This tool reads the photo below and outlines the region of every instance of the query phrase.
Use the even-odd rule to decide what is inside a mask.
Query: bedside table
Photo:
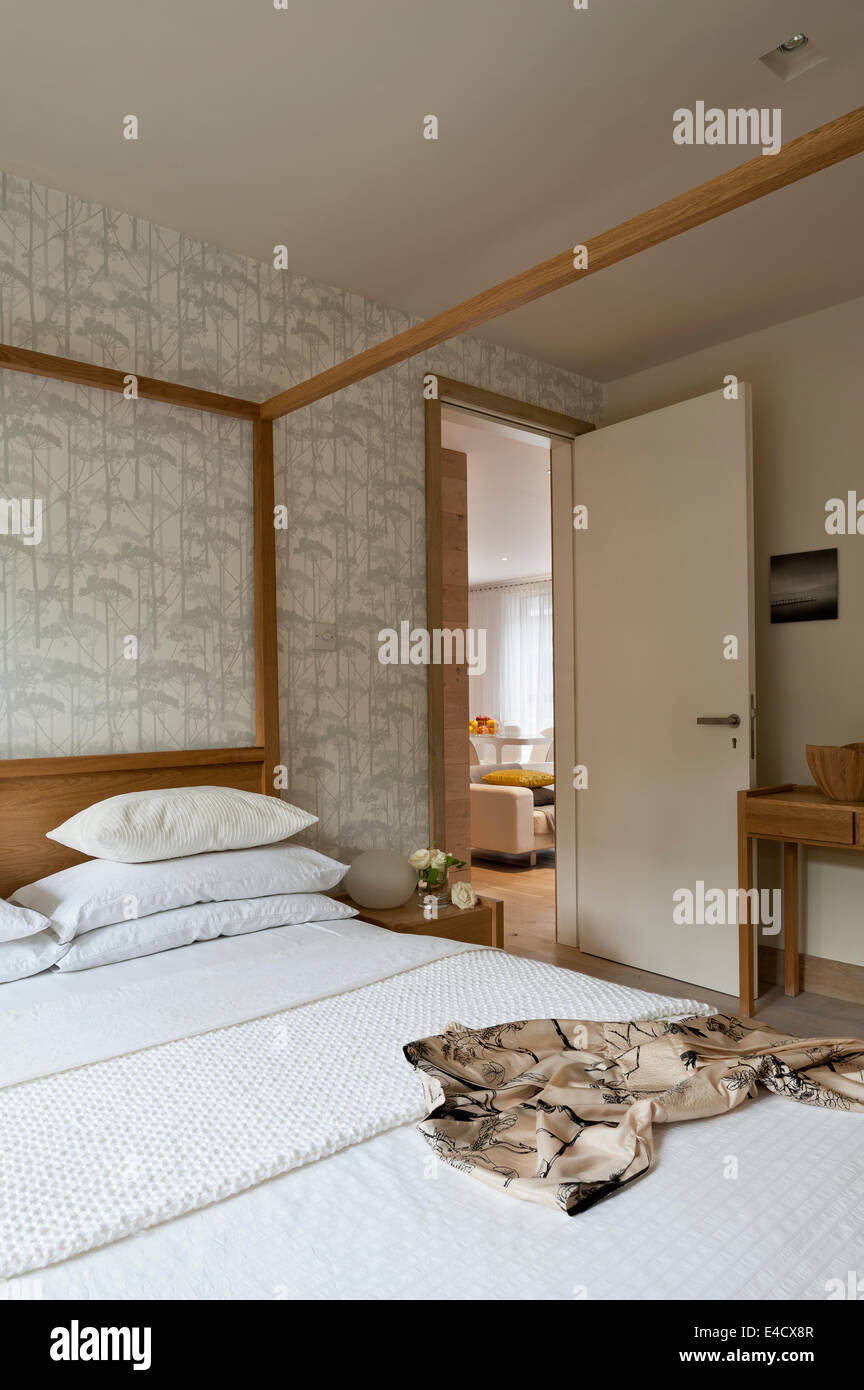
[[[404,906],[392,909],[369,909],[362,907],[346,894],[338,894],[339,900],[357,908],[360,918],[370,923],[396,932],[431,936],[481,945],[503,948],[503,901],[494,898],[478,897],[476,907],[464,910],[450,905],[439,908],[438,919],[424,919],[422,906],[415,892]]]

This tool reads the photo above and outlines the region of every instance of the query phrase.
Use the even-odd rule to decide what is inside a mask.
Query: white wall
[[[864,535],[829,537],[825,531],[825,502],[853,490],[864,496],[864,299],[857,299],[699,352],[606,385],[603,421],[607,424],[719,388],[729,372],[753,385],[756,551],[758,782],[810,782],[804,744],[864,741]],[[802,950],[812,955],[864,965],[864,855],[807,851],[807,891],[802,900]],[[768,584],[770,555],[836,546],[839,553],[839,615],[838,620],[770,625]],[[770,849],[759,856],[762,886],[779,886],[775,856]]]

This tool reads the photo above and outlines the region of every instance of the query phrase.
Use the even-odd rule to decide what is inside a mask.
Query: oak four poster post
[[[253,425],[253,489],[255,714],[256,742],[263,750],[261,793],[279,795],[274,783],[275,768],[279,762],[279,706],[278,651],[275,557],[273,423],[259,418]]]

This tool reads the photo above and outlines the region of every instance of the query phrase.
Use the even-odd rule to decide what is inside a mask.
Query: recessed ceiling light
[[[506,562],[510,559],[509,558],[508,556],[501,556],[500,559],[502,562]]]
[[[808,35],[798,32],[760,57],[759,61],[784,83],[790,81],[826,61],[826,55],[822,53]]]
[[[791,53],[799,50],[808,43],[808,36],[802,33],[798,33],[793,35],[790,39],[778,45],[778,51],[784,53]]]

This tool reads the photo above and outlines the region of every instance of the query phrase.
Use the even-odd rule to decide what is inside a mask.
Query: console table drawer
[[[751,797],[747,803],[746,828],[748,834],[774,835],[787,840],[797,839],[822,841],[840,845],[855,844],[855,813],[851,808],[821,805],[817,808],[787,800],[773,803],[769,798]]]

